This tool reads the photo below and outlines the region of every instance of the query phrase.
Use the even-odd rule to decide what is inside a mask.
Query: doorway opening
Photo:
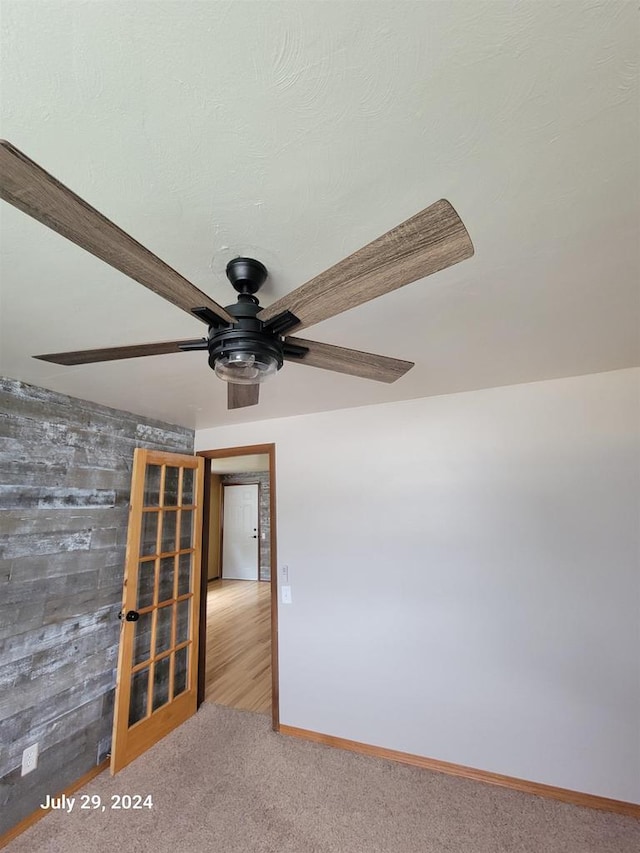
[[[279,727],[277,660],[277,594],[275,504],[275,444],[226,448],[198,452],[205,460],[205,483],[200,610],[200,656],[198,672],[198,704],[208,701],[261,713],[271,713],[274,731]]]

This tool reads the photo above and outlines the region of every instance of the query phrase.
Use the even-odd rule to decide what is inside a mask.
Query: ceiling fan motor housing
[[[226,310],[237,320],[232,326],[210,327],[208,347],[209,351],[209,366],[214,369],[217,360],[222,357],[232,357],[238,354],[252,354],[258,357],[262,356],[266,358],[275,359],[278,371],[282,366],[284,361],[283,344],[279,336],[268,331],[264,331],[264,323],[255,316],[261,309],[257,299],[247,292],[241,293],[236,304],[227,307]]]

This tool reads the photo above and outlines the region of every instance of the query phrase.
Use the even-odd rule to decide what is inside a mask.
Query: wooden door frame
[[[198,708],[204,700],[206,669],[206,629],[207,625],[206,610],[208,576],[209,526],[205,523],[210,517],[211,460],[230,457],[265,454],[269,457],[270,540],[271,630],[272,726],[274,731],[279,731],[278,630],[277,546],[276,523],[276,487],[275,464],[275,443],[223,448],[198,451],[196,455],[205,458],[204,486],[203,521],[200,610],[198,675],[198,693],[197,700]]]

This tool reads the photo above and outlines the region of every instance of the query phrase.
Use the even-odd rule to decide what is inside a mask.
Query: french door
[[[124,583],[111,762],[111,772],[116,773],[196,712],[197,701],[198,629],[204,460],[198,457],[139,449],[134,454]]]

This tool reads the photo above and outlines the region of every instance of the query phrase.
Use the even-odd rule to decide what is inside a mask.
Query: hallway
[[[271,713],[271,692],[270,583],[254,581],[225,579],[209,582],[207,597],[207,658],[205,700],[234,708],[266,714]]]

